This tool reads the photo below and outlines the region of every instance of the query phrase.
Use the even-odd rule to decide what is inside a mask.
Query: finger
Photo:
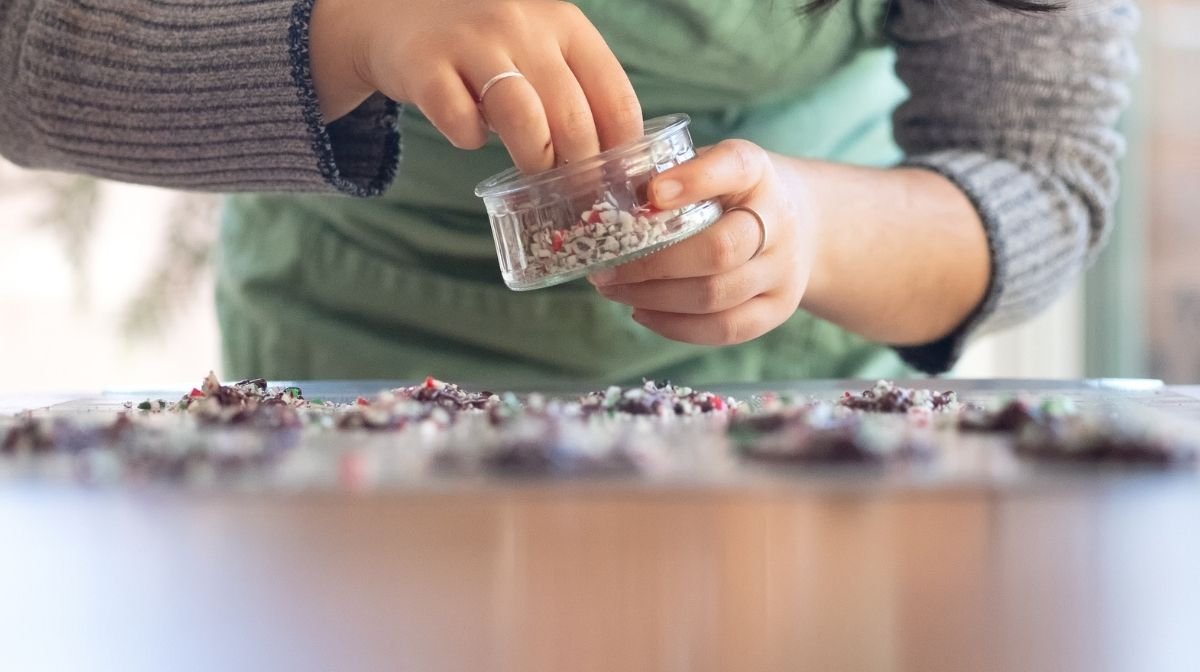
[[[499,80],[489,89],[480,104],[485,121],[495,130],[508,150],[518,168],[524,173],[535,173],[553,167],[553,146],[545,111],[540,98],[528,79],[522,76]],[[499,73],[516,70],[516,66],[509,60],[492,57],[467,58],[470,64],[463,76],[477,94],[490,79]]]
[[[610,285],[599,288],[599,292],[608,299],[644,310],[700,315],[718,313],[731,309],[752,299],[768,289],[761,264],[746,264],[728,273],[703,277],[651,281],[629,284]]]
[[[522,61],[517,64],[523,68],[541,99],[547,117],[556,163],[577,161],[596,155],[600,150],[599,137],[589,102],[574,74],[562,60],[561,54],[555,53],[543,54],[527,63]]]
[[[437,129],[455,146],[461,149],[478,149],[486,142],[488,133],[487,128],[472,95],[459,75],[447,67],[442,71],[432,74],[414,87],[413,102]]]
[[[624,69],[599,32],[573,4],[563,3],[564,10],[573,14],[570,22],[571,30],[567,33],[562,47],[566,62],[579,82],[588,101],[594,118],[601,149],[607,149],[641,137],[644,133],[642,110],[636,93]]]
[[[756,220],[748,213],[740,210],[727,213],[706,229],[678,243],[646,257],[592,274],[589,279],[596,287],[657,280],[705,277],[729,272],[747,263],[758,248],[761,233]]]
[[[769,295],[762,295],[726,311],[712,314],[699,315],[641,310],[635,310],[633,317],[636,321],[651,330],[669,339],[699,345],[722,346],[744,343],[759,337],[782,324],[791,314],[781,302]]]
[[[754,189],[763,179],[770,160],[765,151],[753,143],[742,140],[725,140],[694,158],[657,176],[651,181],[650,192],[652,202],[658,209],[672,209],[703,200],[744,194]]]

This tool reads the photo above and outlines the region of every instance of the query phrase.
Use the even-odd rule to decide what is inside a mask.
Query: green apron
[[[756,341],[723,349],[664,340],[630,320],[630,308],[605,300],[583,281],[527,293],[512,292],[502,284],[486,215],[471,190],[478,181],[512,164],[498,141],[470,154],[454,148],[411,106],[402,115],[403,157],[397,184],[378,200],[332,196],[238,196],[229,201],[222,228],[218,266],[218,306],[227,375],[299,379],[411,378],[432,374],[445,379],[529,383],[622,382],[665,377],[694,384],[816,377],[880,377],[900,375],[905,369],[893,352],[802,313]],[[698,146],[737,136],[782,154],[884,166],[900,158],[891,136],[890,113],[906,93],[892,72],[892,55],[880,36],[885,0],[845,0],[821,18],[802,17],[793,0],[582,0],[577,3],[593,21],[627,69],[648,117],[675,112],[688,112]]]

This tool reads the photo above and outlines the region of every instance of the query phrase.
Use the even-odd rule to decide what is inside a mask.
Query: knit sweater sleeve
[[[323,123],[313,88],[308,55],[308,30],[312,0],[0,0],[0,154],[22,166],[85,173],[119,180],[193,190],[336,192],[363,196],[379,194],[394,177],[399,153],[396,105],[381,96],[372,97],[350,115],[330,124]]]
[[[1117,194],[1117,161],[1125,145],[1114,127],[1129,97],[1128,81],[1135,67],[1133,37],[1139,17],[1132,0],[1079,0],[1065,3],[1068,8],[1051,14],[1016,13],[979,1],[898,0],[887,29],[897,52],[897,73],[910,89],[910,98],[894,114],[895,137],[906,155],[905,164],[936,171],[957,185],[972,201],[986,230],[992,270],[986,295],[973,314],[943,339],[922,346],[896,348],[905,361],[928,373],[940,373],[952,367],[970,336],[1026,320],[1050,304],[1074,281],[1103,244],[1111,224],[1111,210]]]

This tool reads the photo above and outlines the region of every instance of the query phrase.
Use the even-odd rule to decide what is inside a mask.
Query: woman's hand
[[[718,199],[726,209],[741,206],[759,213],[765,226],[765,243],[756,257],[763,233],[752,214],[741,210],[730,211],[704,231],[662,251],[630,263],[593,274],[589,278],[603,296],[634,307],[633,319],[654,331],[673,340],[709,345],[728,345],[752,340],[782,324],[797,311],[810,277],[816,252],[815,220],[803,182],[797,175],[781,176],[789,168],[785,161],[746,141],[729,140],[702,151],[698,157],[654,178],[649,187],[653,205],[666,210],[706,199]]]
[[[751,340],[779,326],[799,308],[872,340],[899,345],[920,345],[945,337],[979,306],[989,283],[990,259],[985,230],[970,200],[955,184],[935,172],[917,168],[871,168],[786,157],[769,153],[746,141],[726,141],[652,180],[649,192],[657,208],[673,208],[707,198],[718,198],[728,210],[740,205],[760,213],[767,229],[763,253],[752,259],[761,237],[753,215],[732,210],[706,230],[674,246],[634,262],[594,274],[590,279],[604,296],[634,307],[634,319],[656,332],[679,341],[722,346]]]
[[[642,135],[642,116],[637,97],[623,69],[598,32],[574,4],[552,0],[317,0],[312,16],[310,42],[314,84],[326,121],[346,115],[377,90],[397,102],[414,104],[456,147],[474,149],[486,142],[489,124],[499,135],[521,171],[536,172],[562,162],[582,159]],[[497,81],[482,101],[475,100],[485,84],[497,74],[515,70],[525,75]]]

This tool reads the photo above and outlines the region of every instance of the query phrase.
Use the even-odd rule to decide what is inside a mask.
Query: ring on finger
[[[763,217],[755,210],[746,206],[735,206],[726,208],[725,213],[740,211],[745,212],[752,216],[758,227],[760,235],[758,244],[754,252],[748,261],[752,261],[761,255],[765,248],[767,241],[767,228]]]
[[[486,81],[480,89],[479,93],[476,98],[477,103],[482,104],[485,97],[491,88],[503,80],[511,78],[525,78],[524,74],[516,70],[508,70],[497,74]]]

